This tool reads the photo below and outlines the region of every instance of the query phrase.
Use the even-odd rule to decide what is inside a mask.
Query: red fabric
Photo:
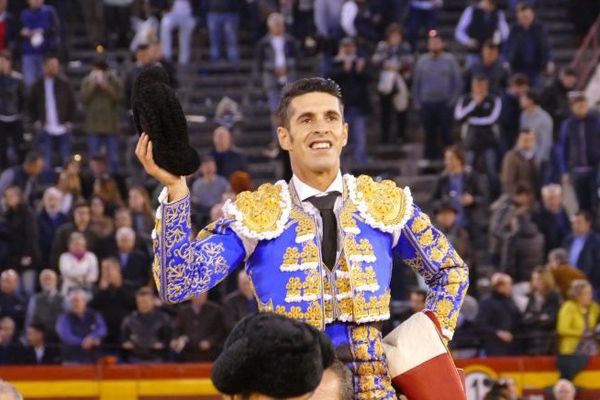
[[[6,21],[1,21],[0,24],[0,50],[4,50],[6,47],[6,32],[7,26]]]
[[[463,384],[457,370],[448,354],[442,354],[392,379],[393,386],[411,400],[467,400]],[[432,379],[432,377],[445,377],[440,379]],[[433,380],[436,385],[431,385]]]

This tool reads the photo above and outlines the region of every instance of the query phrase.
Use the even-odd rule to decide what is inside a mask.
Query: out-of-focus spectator
[[[38,78],[31,88],[30,103],[29,109],[34,126],[39,135],[39,144],[40,150],[44,156],[47,170],[51,170],[54,165],[53,160],[54,152],[57,151],[61,160],[60,166],[67,164],[71,156],[71,135],[72,123],[75,117],[76,105],[74,94],[69,81],[60,75],[60,61],[55,55],[49,55],[44,58],[43,67],[43,77]]]
[[[16,271],[12,269],[3,271],[0,275],[0,317],[10,317],[15,323],[17,332],[20,332],[24,324],[26,309],[26,301],[23,296],[19,293],[19,277]]]
[[[12,54],[7,50],[0,50],[0,170],[5,169],[9,165],[13,165],[9,161],[9,145],[12,145],[17,157],[16,163],[22,163],[25,155],[26,149],[23,134],[23,115],[25,110],[26,98],[25,88],[21,74],[12,69]]]
[[[182,360],[187,362],[194,361],[214,361],[226,336],[225,326],[223,320],[223,312],[219,305],[208,300],[208,293],[203,293],[194,298],[186,305],[182,306],[178,313],[177,322],[177,337],[171,344],[171,348],[180,356]]]
[[[210,44],[210,57],[212,62],[218,62],[220,59],[222,46],[226,47],[228,60],[232,63],[239,61],[239,52],[237,43],[238,37],[239,9],[241,1],[237,0],[207,0],[207,23],[209,32]]]
[[[548,269],[552,274],[555,281],[559,289],[563,299],[568,299],[568,292],[572,282],[575,280],[587,279],[586,275],[580,270],[570,265],[568,261],[569,255],[565,249],[561,248],[551,250],[548,256]]]
[[[489,94],[489,83],[484,75],[473,76],[471,83],[471,93],[460,98],[456,104],[454,115],[456,120],[467,125],[464,139],[465,155],[466,164],[475,170],[482,159],[485,165],[485,171],[488,181],[489,194],[491,199],[498,198],[499,186],[497,170],[497,149],[498,145],[495,133],[497,124],[501,111],[502,104],[500,98]]]
[[[22,350],[22,346],[17,339],[15,323],[10,317],[4,317],[0,319],[0,365],[10,365],[17,361],[18,357]]]
[[[247,315],[254,313],[258,311],[257,305],[250,279],[245,271],[239,271],[237,279],[237,283],[238,289],[227,296],[223,301],[223,315],[226,331],[230,333],[233,328],[241,319]]]
[[[560,142],[557,149],[560,169],[562,176],[563,183],[568,182],[572,183],[580,209],[595,211],[598,203],[598,174],[600,162],[600,116],[595,112],[591,111],[587,100],[582,92],[570,92],[569,97],[572,115],[561,124]]]
[[[515,338],[521,319],[521,315],[517,307],[512,298],[512,281],[511,277],[503,273],[495,273],[492,277],[492,285],[493,291],[491,295],[480,302],[479,313],[477,319],[477,326],[483,336],[483,349],[487,356],[503,356],[516,354],[517,350],[517,341]]]
[[[517,139],[519,132],[519,121],[521,112],[520,103],[520,98],[529,88],[529,80],[526,75],[520,74],[515,74],[510,78],[508,88],[502,95],[502,110],[499,121],[500,133],[500,147],[503,154],[513,148]]]
[[[432,159],[440,158],[441,154],[440,149],[447,147],[452,144],[452,108],[458,99],[461,92],[461,72],[455,57],[451,54],[444,51],[444,43],[436,31],[429,33],[428,46],[429,52],[419,57],[415,69],[412,91],[414,106],[419,112],[419,119],[425,134],[425,158]],[[441,135],[443,147],[438,146],[438,140]]]
[[[377,7],[377,2],[362,0],[349,0],[343,6],[341,12],[341,19],[340,24],[346,36],[356,39],[362,42],[369,42],[376,43],[380,36],[380,28],[384,21],[383,20],[382,10]]]
[[[58,176],[56,187],[61,193],[61,212],[65,214],[71,214],[73,204],[79,200],[82,194],[81,180],[78,175],[72,174],[66,170],[62,170]]]
[[[106,28],[108,43],[108,47],[112,49],[127,49],[131,34],[131,27],[132,5],[135,0],[103,0],[104,4],[104,19],[106,24]]]
[[[558,78],[553,79],[550,85],[544,88],[541,97],[541,107],[550,114],[553,120],[554,140],[559,139],[559,135],[562,122],[570,116],[571,110],[568,97],[568,93],[575,90],[577,82],[577,76],[575,71],[569,67],[563,67],[560,71]]]
[[[575,400],[577,392],[575,386],[569,381],[565,379],[560,379],[554,386],[552,391],[553,395],[553,400]]]
[[[132,216],[133,228],[136,234],[146,239],[150,239],[150,233],[154,226],[154,216],[149,195],[146,189],[140,186],[134,186],[129,189],[128,198],[128,204]]]
[[[88,136],[89,151],[91,156],[99,154],[104,146],[105,153],[110,161],[110,167],[112,172],[118,171],[118,153],[119,107],[123,90],[121,81],[115,72],[111,70],[105,60],[99,59],[94,61],[90,74],[83,80],[81,88],[81,99],[85,107],[85,114],[84,129]]]
[[[402,312],[398,317],[399,323],[407,320],[413,315],[424,310],[426,305],[427,291],[421,289],[411,290],[409,297],[409,308]]]
[[[556,288],[553,276],[551,272],[539,267],[532,272],[530,285],[531,289],[526,308],[524,312],[522,321],[523,349],[529,355],[548,355],[554,353],[554,338],[556,326],[556,321],[561,301],[560,294]]]
[[[79,232],[73,232],[69,238],[68,251],[61,255],[59,261],[59,269],[63,282],[61,291],[63,295],[67,295],[72,288],[82,288],[91,292],[92,286],[98,279],[98,261],[95,255],[86,249],[86,240],[84,235]]]
[[[386,31],[386,40],[379,42],[371,61],[379,70],[379,79],[377,87],[379,95],[381,111],[381,139],[384,144],[406,140],[406,121],[409,104],[409,93],[406,81],[411,78],[414,59],[409,44],[404,41],[404,32],[398,24],[391,24]],[[395,135],[390,135],[392,117],[395,117],[396,129]]]
[[[589,282],[585,280],[574,280],[569,290],[569,300],[565,301],[561,307],[558,315],[557,326],[557,332],[560,338],[559,349],[559,354],[576,354],[592,356],[598,354],[598,344],[596,343],[594,330],[599,320],[600,314],[600,307],[593,299],[593,289]]]
[[[59,341],[55,331],[56,322],[58,318],[64,311],[64,298],[58,291],[58,277],[55,271],[47,269],[43,269],[40,274],[39,279],[41,291],[31,297],[28,304],[25,322],[26,326],[30,326],[32,324],[36,324],[44,328],[46,342],[55,344]]]
[[[137,309],[124,319],[121,329],[121,347],[128,352],[128,361],[134,363],[144,363],[165,361],[167,355],[168,347],[172,337],[172,331],[170,319],[167,314],[155,308],[155,298],[154,294],[150,288],[145,287],[138,290],[136,294]]]
[[[115,230],[125,227],[128,228],[133,229],[133,221],[130,210],[126,208],[120,208],[115,211],[114,224]],[[141,251],[149,257],[152,255],[151,242],[146,240],[142,237],[136,235],[135,240],[135,248]],[[116,239],[116,235],[113,235],[108,238],[105,244],[104,253],[106,255],[113,255],[118,253],[118,249]]]
[[[16,186],[10,186],[4,193],[4,198],[6,210],[3,215],[8,233],[7,242],[9,250],[8,265],[12,268],[16,269],[22,278],[22,288],[24,293],[28,296],[32,295],[35,289],[37,270],[40,260],[40,252],[38,244],[38,232],[37,221],[34,213],[30,207],[24,202],[21,189]]]
[[[45,328],[42,324],[33,323],[27,327],[26,332],[27,345],[24,347],[21,355],[19,364],[38,365],[55,365],[61,363],[61,355],[60,350],[57,344],[48,343],[46,339],[46,333]]]
[[[44,55],[52,51],[56,51],[58,47],[59,22],[57,14],[53,7],[44,4],[44,0],[28,0],[29,8],[22,11],[20,16],[21,28],[20,32],[22,43],[21,49],[22,59],[23,78],[26,85],[29,89],[42,74],[42,67]]]
[[[102,2],[95,0],[83,0],[81,3],[81,7],[88,35],[95,46],[105,44],[105,32],[104,11]]]
[[[150,266],[151,262],[143,252],[135,248],[136,240],[136,236],[135,232],[132,228],[122,227],[117,230],[115,235],[117,247],[117,254],[113,255],[119,260],[122,270],[124,286],[130,290],[134,291],[147,284],[150,279]]]
[[[213,142],[214,148],[210,154],[215,160],[217,167],[217,173],[227,179],[228,179],[234,171],[247,171],[247,162],[245,156],[241,154],[238,150],[234,148],[231,132],[223,126],[216,128],[213,134]]]
[[[520,212],[510,220],[504,247],[501,252],[500,269],[510,275],[516,283],[526,282],[530,280],[532,271],[544,262],[545,256],[545,243],[543,235],[540,233],[536,225],[531,221],[530,214]]]
[[[40,193],[41,189],[39,178],[44,169],[44,160],[42,154],[35,152],[31,152],[26,155],[22,164],[4,170],[0,176],[0,193],[4,193],[9,186],[18,186],[22,191],[22,196],[30,206]]]
[[[223,177],[217,174],[217,168],[214,158],[207,156],[203,158],[200,168],[201,175],[193,182],[191,189],[191,201],[194,212],[197,215],[195,223],[199,226],[203,226],[209,216],[210,210],[213,206],[221,201],[224,194],[230,191],[230,186],[228,181]]]
[[[98,313],[88,308],[88,293],[81,289],[76,288],[70,292],[68,298],[69,306],[69,310],[59,316],[55,328],[62,345],[63,364],[74,364],[91,363],[95,362],[98,356],[98,348],[106,334],[106,326],[102,316]]]
[[[160,37],[163,50],[166,59],[171,61],[173,52],[172,47],[172,38],[173,30],[178,30],[179,35],[178,40],[179,49],[178,50],[178,60],[179,64],[185,64],[189,63],[191,56],[192,35],[196,24],[192,11],[192,1],[188,0],[174,0],[169,11],[163,15],[160,24]]]
[[[45,190],[42,200],[42,208],[37,215],[38,239],[38,245],[40,252],[40,266],[45,267],[50,265],[50,259],[51,247],[59,227],[65,224],[69,221],[67,215],[61,212],[62,193],[53,186]]]
[[[464,227],[472,226],[475,222],[472,217],[475,208],[482,200],[482,194],[478,183],[477,178],[470,168],[465,166],[464,152],[459,146],[451,146],[444,151],[444,169],[437,181],[430,200],[434,208],[443,203],[448,203],[454,207],[457,212],[457,226]]]
[[[142,42],[135,50],[135,65],[127,72],[124,84],[124,94],[123,98],[124,106],[127,111],[131,111],[131,98],[133,90],[133,85],[137,77],[143,68],[153,62],[154,62],[154,54],[150,45]],[[137,143],[137,136],[136,141]]]
[[[535,14],[532,6],[526,3],[521,3],[517,8],[517,23],[512,26],[505,48],[505,58],[509,63],[513,72],[526,74],[530,80],[532,86],[536,86],[540,73],[545,72],[549,74],[553,73],[555,67],[552,59],[551,50],[548,38],[548,34],[542,24],[535,19]]]
[[[528,129],[523,129],[519,134],[515,147],[505,155],[502,163],[501,174],[502,192],[511,194],[514,193],[517,187],[522,186],[527,186],[533,191],[537,192],[539,185],[539,173],[534,159],[537,147],[536,136],[532,130]]]
[[[114,227],[113,220],[106,215],[104,200],[98,196],[93,196],[90,202],[90,230],[95,234],[98,239],[103,240],[107,238],[114,233]]]
[[[369,99],[368,85],[370,80],[370,75],[367,66],[368,60],[359,54],[357,46],[354,40],[350,38],[344,38],[340,43],[339,51],[333,61],[330,76],[334,80],[339,84],[344,100],[344,120],[348,123],[350,140],[352,146],[353,158],[354,162],[361,164],[367,161],[366,149],[367,141],[367,129],[368,117],[371,112],[371,105]]]
[[[12,13],[7,10],[8,0],[0,0],[0,29],[3,33],[0,37],[0,51],[8,50],[12,51],[16,50],[17,41],[18,37],[18,31],[19,23],[16,19]]]
[[[107,215],[114,215],[114,211],[118,208],[122,207],[125,205],[118,187],[117,181],[113,178],[109,176],[107,176],[94,180],[93,189],[93,195],[100,197],[104,201],[106,208]]]
[[[420,32],[423,27],[428,31],[436,28],[437,24],[437,18],[439,11],[443,5],[443,0],[410,0],[408,26],[408,38],[413,50],[417,50],[417,42]]]
[[[550,166],[551,154],[553,146],[553,124],[552,119],[548,113],[540,107],[540,96],[534,91],[528,90],[520,99],[522,111],[520,118],[520,129],[527,129],[532,130],[536,137],[536,149],[534,158],[539,171],[541,183],[547,183],[550,179]]]
[[[497,8],[497,0],[480,0],[478,3],[467,7],[464,11],[459,21],[455,31],[455,37],[458,42],[467,48],[468,53],[466,57],[466,63],[468,67],[480,61],[480,55],[483,44],[487,41],[491,41],[498,46],[507,39],[509,34],[509,28],[503,11]]]
[[[65,224],[58,229],[52,246],[50,260],[50,267],[56,269],[58,266],[58,261],[61,254],[68,250],[68,244],[70,236],[73,232],[78,232],[83,234],[86,240],[86,245],[89,250],[93,252],[97,252],[99,243],[98,237],[90,230],[90,222],[91,214],[89,205],[85,202],[81,201],[81,202],[76,203],[73,209],[73,222]]]
[[[448,239],[460,256],[466,262],[469,267],[473,267],[473,259],[471,243],[468,231],[457,223],[458,212],[454,206],[449,203],[445,204],[441,203],[435,210],[435,216],[436,226]]]
[[[296,81],[296,65],[300,55],[300,51],[297,42],[293,37],[286,33],[284,16],[278,13],[272,13],[267,20],[267,25],[270,32],[258,42],[255,52],[255,65],[256,73],[262,78],[262,85],[267,95],[272,122],[273,131],[275,136],[276,127],[280,125],[277,119],[277,111],[279,104],[281,90],[286,83]]]
[[[575,266],[586,274],[595,291],[595,298],[600,297],[600,261],[600,236],[592,230],[593,219],[591,214],[584,210],[580,210],[572,219],[572,234],[565,241],[563,247],[569,252],[569,264]]]
[[[507,67],[500,61],[500,46],[489,40],[483,43],[481,50],[481,59],[469,66],[465,72],[465,89],[469,89],[471,80],[475,76],[482,75],[486,77],[489,83],[489,90],[492,95],[501,96],[509,81],[509,72]]]
[[[542,187],[541,191],[542,197],[542,204],[540,208],[534,215],[533,219],[544,236],[546,244],[546,253],[553,249],[560,247],[565,239],[571,232],[569,216],[562,204],[562,187],[557,184],[552,184]]]
[[[102,260],[101,267],[102,272],[97,291],[90,303],[90,307],[101,314],[105,322],[107,329],[107,334],[104,341],[109,353],[114,353],[120,346],[120,331],[122,322],[126,316],[132,312],[135,308],[134,296],[131,290],[123,286],[123,279],[120,265],[116,258],[110,257]]]

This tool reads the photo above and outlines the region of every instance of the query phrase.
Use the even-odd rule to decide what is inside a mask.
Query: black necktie
[[[319,196],[312,196],[306,200],[311,203],[320,211],[323,227],[323,233],[321,243],[322,262],[331,270],[335,265],[337,253],[337,221],[333,210],[336,199],[339,195],[339,192],[330,192],[325,195]]]

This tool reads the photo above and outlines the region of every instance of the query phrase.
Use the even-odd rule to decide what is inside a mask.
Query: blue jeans
[[[498,174],[498,165],[496,149],[494,148],[488,148],[481,151],[467,150],[465,153],[465,163],[477,172],[476,165],[478,157],[484,157],[485,171],[488,181],[490,200],[492,201],[496,199],[500,192],[500,184]]]
[[[71,140],[71,134],[67,132],[67,133],[60,135],[51,135],[44,131],[41,135],[39,139],[40,152],[43,154],[45,163],[46,170],[48,171],[52,170],[53,162],[53,156],[55,151],[58,151],[61,159],[62,166],[66,165],[72,155],[71,151],[72,147]]]
[[[105,149],[105,153],[108,157],[110,164],[110,171],[114,173],[118,172],[118,139],[117,135],[113,134],[90,134],[88,138],[88,145],[90,154],[92,157],[100,154],[104,145]]]
[[[421,28],[425,27],[427,31],[436,28],[437,24],[438,9],[427,10],[410,7],[408,26],[408,39],[412,49],[415,50]]]
[[[425,134],[425,149],[424,154],[425,158],[432,160],[442,158],[442,149],[449,146],[453,143],[452,136],[452,131],[453,113],[451,107],[445,102],[426,102],[421,105],[419,113],[419,118]],[[438,136],[441,136],[443,148],[438,145]]]
[[[349,126],[349,132],[353,153],[353,159],[355,163],[365,163],[367,160],[366,152],[367,134],[367,120],[368,116],[361,110],[359,108],[350,106],[345,109],[345,119]]]
[[[39,54],[24,54],[22,57],[22,68],[23,78],[25,86],[29,89],[37,79],[42,75],[43,55]]]
[[[207,22],[210,40],[210,57],[212,62],[218,61],[220,57],[220,49],[223,43],[225,42],[227,50],[227,57],[230,62],[237,62],[239,59],[239,54],[237,44],[237,35],[239,18],[237,14],[233,13],[217,13],[209,12],[207,15]]]

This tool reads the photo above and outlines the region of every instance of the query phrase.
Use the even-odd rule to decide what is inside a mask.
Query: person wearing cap
[[[564,120],[561,126],[560,140],[557,146],[558,160],[563,183],[569,182],[573,185],[580,208],[594,213],[598,204],[598,174],[600,163],[600,116],[594,111],[590,110],[589,104],[583,92],[575,91],[569,93],[569,99],[571,110],[571,116]]]
[[[122,82],[113,70],[111,70],[104,59],[99,58],[93,62],[91,71],[83,81],[81,87],[81,99],[85,109],[84,131],[88,134],[88,141],[89,151],[92,156],[98,155],[103,151],[110,161],[110,171],[115,174],[118,170],[118,150],[119,108],[122,97]]]
[[[2,100],[0,103],[0,170],[3,170],[9,166],[8,152],[10,140],[18,156],[17,163],[21,163],[24,159],[26,148],[23,133],[23,115],[25,110],[26,96],[25,88],[21,74],[13,70],[12,65],[12,55],[8,50],[0,50],[0,97]]]
[[[392,258],[395,254],[415,269],[430,287],[426,307],[439,319],[441,335],[447,340],[451,339],[464,294],[468,287],[468,268],[447,240],[413,201],[409,188],[400,189],[393,181],[376,182],[369,176],[342,175],[340,171],[340,155],[348,140],[349,125],[344,121],[344,109],[340,87],[334,81],[321,78],[306,78],[287,85],[283,91],[279,111],[281,124],[278,128],[279,145],[289,153],[294,174],[291,180],[262,185],[255,192],[243,192],[223,206],[224,216],[202,230],[196,238],[191,237],[190,214],[190,195],[184,178],[169,173],[154,162],[151,143],[146,135],[141,136],[136,153],[148,173],[166,186],[160,195],[156,226],[153,233],[155,258],[153,272],[161,298],[168,303],[178,303],[210,289],[223,280],[243,263],[252,283],[260,312],[271,311],[311,324],[331,337],[342,361],[349,366],[354,376],[355,398],[396,399],[381,342],[382,336],[377,323],[389,319],[390,289]]]

